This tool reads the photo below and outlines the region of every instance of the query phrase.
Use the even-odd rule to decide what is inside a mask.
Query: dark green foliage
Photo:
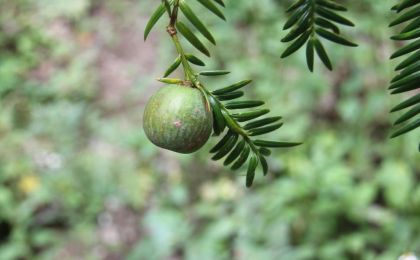
[[[195,36],[193,32],[189,29],[187,25],[186,25],[180,21],[179,20],[176,24],[176,27],[181,34],[196,48],[204,54],[209,57],[210,57],[210,54],[208,50],[204,45],[199,39],[199,38]]]
[[[249,80],[244,80],[231,85],[224,88],[213,91],[212,94],[216,95],[220,95],[229,93],[237,90],[251,83],[253,81]]]
[[[223,145],[216,153],[212,158],[212,160],[218,160],[222,158],[230,152],[234,147],[238,139],[238,134],[231,131],[229,131],[227,135],[228,137],[227,141],[223,144]]]
[[[190,54],[184,54],[177,37],[173,36],[173,32],[168,31],[173,38],[179,55],[164,73],[164,77],[168,76],[182,64],[187,80],[195,87],[200,89],[207,100],[212,110],[213,119],[213,136],[220,136],[227,127],[229,129],[224,136],[210,151],[213,155],[212,160],[219,160],[225,157],[224,166],[232,164],[231,169],[238,169],[247,162],[246,186],[250,187],[254,180],[256,168],[260,165],[265,176],[268,171],[268,165],[264,156],[269,156],[272,152],[266,148],[259,148],[251,138],[273,132],[283,126],[283,122],[278,122],[283,117],[269,117],[261,119],[256,119],[268,113],[269,109],[255,109],[265,104],[265,101],[251,100],[236,100],[244,96],[244,92],[239,90],[250,84],[252,80],[244,80],[211,92],[206,89],[197,77],[202,76],[221,76],[231,73],[225,70],[209,70],[195,73],[189,64],[204,66],[204,62]],[[154,13],[146,28],[145,39],[153,26],[160,19],[166,8],[170,17],[169,29],[174,23],[178,32],[192,45],[206,56],[210,56],[209,51],[189,26],[178,19],[178,8],[195,28],[212,43],[216,43],[213,36],[185,0],[177,1],[164,1]],[[302,34],[293,45],[289,47],[284,56],[291,54],[304,44],[310,37],[311,31],[306,30],[309,26],[309,13],[305,17],[305,30],[299,28],[288,38],[293,39]],[[223,1],[199,0],[197,1],[213,13],[223,19],[223,14],[215,4],[225,7]],[[331,36],[328,31],[322,30],[318,32],[331,40],[350,45],[346,40],[335,35]],[[286,26],[293,26],[304,10],[302,7],[296,12]],[[168,83],[183,83],[181,79],[164,78],[159,80]],[[322,1],[326,8],[338,8],[328,2]],[[262,141],[269,144],[288,144],[278,142]],[[232,114],[231,110],[242,110]],[[315,48],[319,53],[316,41]],[[314,38],[310,42],[318,40]],[[242,126],[243,121],[247,123]],[[298,145],[294,143],[290,146]],[[252,108],[255,110],[247,110]]]
[[[240,109],[257,107],[262,105],[265,103],[262,101],[257,101],[249,100],[247,101],[233,101],[226,104],[225,107],[228,109]]]
[[[185,55],[188,61],[192,64],[199,66],[205,66],[205,63],[202,61],[197,57],[191,54],[187,54]]]
[[[226,166],[233,162],[234,160],[238,158],[241,153],[244,149],[246,143],[245,140],[242,140],[236,144],[235,148],[226,158],[223,164]]]
[[[249,123],[244,126],[244,129],[247,130],[255,128],[264,126],[269,124],[274,123],[283,118],[279,116],[280,117],[270,117],[262,119],[257,120]]]
[[[290,13],[289,19],[286,22],[283,28],[285,30],[292,28],[289,33],[282,39],[282,42],[292,42],[281,55],[282,58],[287,57],[297,51],[306,43],[306,55],[307,65],[310,71],[313,71],[314,63],[314,49],[325,66],[331,71],[333,67],[327,53],[322,43],[319,39],[323,38],[329,41],[346,46],[355,47],[358,45],[340,35],[340,28],[335,24],[340,24],[346,26],[355,26],[352,22],[336,12],[343,12],[348,10],[344,6],[331,0],[298,0],[286,11]]]
[[[168,76],[178,68],[181,63],[181,58],[179,55],[175,60],[173,64],[171,65],[170,66],[164,74],[164,77],[167,77]]]
[[[223,132],[226,126],[226,123],[220,108],[219,103],[220,102],[217,102],[215,97],[210,96],[209,99],[212,109],[214,121],[213,130],[214,128],[214,135],[218,136],[219,135]]]
[[[163,15],[165,12],[165,7],[164,3],[161,3],[152,15],[148,22],[144,31],[144,40],[147,40],[147,38],[149,34],[155,25]]]
[[[244,92],[242,91],[234,91],[236,92],[231,92],[226,94],[218,95],[217,97],[220,101],[224,101],[236,99],[243,96],[244,94]]]
[[[250,159],[249,162],[246,177],[246,185],[247,187],[251,187],[253,183],[255,176],[255,172],[258,165],[258,159],[256,155],[254,154],[252,154]]]
[[[390,38],[396,41],[402,41],[413,40],[396,51],[391,55],[391,59],[407,56],[403,61],[398,64],[395,70],[399,72],[391,81],[389,88],[391,90],[391,94],[395,94],[418,91],[420,88],[420,26],[420,1],[402,0],[391,9],[400,14],[395,20],[390,23],[390,26],[396,26],[405,23],[409,23],[397,34]],[[414,130],[420,127],[420,93],[414,95],[392,109],[391,112],[398,112],[402,110],[409,109],[397,118],[394,124],[397,129],[391,134],[391,138],[393,138]]]
[[[249,80],[244,80],[226,87],[213,91],[211,95],[211,103],[213,112],[215,116],[215,121],[219,120],[225,123],[219,123],[223,126],[227,125],[230,130],[225,135],[209,152],[218,153],[211,159],[216,160],[221,159],[229,153],[224,162],[224,166],[233,163],[231,169],[235,170],[238,169],[248,161],[246,180],[246,186],[250,188],[254,179],[257,166],[260,165],[265,176],[268,171],[268,166],[264,156],[269,156],[272,152],[265,148],[257,148],[263,144],[271,148],[288,147],[299,145],[298,143],[287,143],[271,141],[252,140],[251,137],[266,134],[274,131],[280,128],[284,124],[277,122],[283,118],[279,116],[273,117],[268,117],[260,119],[256,119],[270,112],[268,109],[248,110],[247,109],[257,107],[265,103],[261,101],[233,101],[223,104],[223,95],[238,93],[236,90],[248,85],[251,81]],[[214,126],[214,132],[219,134],[224,131],[216,124]],[[247,110],[235,113],[229,113],[231,109],[240,110],[245,109]],[[243,96],[241,95],[233,96],[229,100]],[[224,119],[217,115],[224,114]],[[247,122],[243,125],[239,125],[240,122]],[[212,98],[215,96],[219,98]],[[241,136],[239,139],[238,134]]]
[[[196,34],[194,30],[190,28],[189,24],[182,22],[178,16],[178,12],[183,14],[188,22],[196,28],[200,34],[213,44],[217,44],[210,31],[204,23],[200,20],[199,16],[190,6],[185,0],[176,1],[170,0],[162,1],[162,2],[152,15],[147,24],[144,33],[144,39],[146,40],[150,32],[155,25],[163,16],[165,9],[170,16],[172,16],[175,9],[177,18],[174,25],[176,30],[193,46],[202,53],[209,57],[210,57],[209,50]],[[196,0],[206,8],[221,18],[225,19],[223,14],[217,6],[211,0]],[[199,66],[205,66],[204,62],[193,54],[185,53],[184,55],[188,62],[191,64]],[[179,55],[179,60],[177,59],[168,68],[164,74],[164,78],[168,76],[178,68],[181,63],[181,58]],[[230,72],[224,71],[203,71],[199,75],[212,76],[223,75]],[[224,7],[223,0],[213,1],[223,7]],[[173,8],[175,4],[177,4],[177,8]]]
[[[180,9],[182,12],[195,27],[199,30],[201,34],[207,38],[210,42],[214,44],[216,43],[214,38],[207,28],[206,27],[195,14],[187,4],[185,1],[180,1],[179,4]]]
[[[236,113],[232,114],[232,118],[233,117],[239,122],[243,122],[257,118],[266,114],[270,112],[270,110],[266,109],[259,109],[261,110],[256,110],[240,113]]]
[[[210,11],[212,12],[219,17],[224,20],[226,20],[223,14],[217,6],[215,6],[211,0],[196,0],[199,2]],[[221,0],[217,2],[220,4],[224,1]],[[224,3],[222,6],[224,7]]]
[[[167,12],[170,16],[174,10],[173,6],[176,2],[177,6],[175,9],[177,13],[179,9],[187,19],[204,37],[212,43],[217,44],[213,36],[209,30],[202,22],[197,14],[190,7],[185,0],[176,1],[172,0],[166,0],[161,3],[153,13],[150,18],[145,28],[144,33],[144,40],[146,40],[149,34],[158,21],[162,18],[164,13]],[[176,29],[196,48],[200,51],[207,56],[211,56],[208,50],[205,46],[189,27],[188,25],[180,21],[176,21]],[[224,20],[226,19],[223,14],[218,7],[214,5],[212,1],[208,0],[196,0],[209,10]],[[201,66],[202,62],[197,59],[196,57],[192,57],[192,59],[187,59],[192,63]],[[215,2],[224,7],[223,0],[215,1]],[[173,71],[171,66],[167,71],[168,75]]]
[[[211,71],[203,71],[199,73],[199,75],[206,76],[218,76],[225,75],[230,73],[229,71],[221,70],[215,70]]]

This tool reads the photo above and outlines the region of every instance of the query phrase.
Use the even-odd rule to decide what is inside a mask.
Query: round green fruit
[[[180,153],[191,153],[196,151],[206,143],[210,136],[212,131],[213,119],[212,113],[203,95],[198,89],[179,85],[169,85],[162,88],[152,96],[146,105],[143,120],[143,128],[149,140],[159,147]]]

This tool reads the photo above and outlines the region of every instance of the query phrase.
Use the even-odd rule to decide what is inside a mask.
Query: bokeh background
[[[226,24],[203,9],[199,12],[214,33],[219,45],[211,47],[212,59],[205,59],[208,69],[227,69],[233,72],[229,76],[206,82],[208,88],[215,89],[243,79],[252,78],[254,82],[247,95],[265,100],[274,113],[285,117],[285,126],[271,137],[286,141],[305,141],[303,146],[275,152],[269,161],[270,171],[267,178],[259,176],[251,190],[244,187],[243,171],[233,172],[210,160],[208,151],[218,138],[214,138],[200,151],[192,155],[180,155],[159,149],[147,140],[142,129],[142,112],[146,101],[161,85],[155,81],[177,55],[165,31],[165,22],[160,22],[147,42],[143,43],[143,29],[152,11],[160,1],[142,0],[0,0],[0,259],[293,259],[396,259],[405,252],[420,254],[420,163],[418,150],[419,130],[393,140],[388,139],[393,118],[387,111],[404,97],[388,95],[387,87],[395,63],[387,60],[396,46],[388,39],[394,32],[386,26],[394,16],[389,10],[395,0],[344,1],[352,12],[347,14],[358,26],[345,32],[361,46],[355,49],[326,44],[336,69],[329,73],[318,60],[315,73],[307,72],[303,50],[283,61],[279,57],[285,46],[279,40],[287,33],[281,30],[286,18],[285,9],[291,2],[277,0],[227,1]]]

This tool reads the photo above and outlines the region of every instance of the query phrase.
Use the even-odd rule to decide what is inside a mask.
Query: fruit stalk
[[[183,67],[185,79],[192,82],[193,83],[197,80],[195,74],[190,65],[185,55],[185,52],[183,48],[177,35],[177,31],[175,25],[177,21],[178,18],[179,0],[175,0],[173,7],[172,13],[170,15],[170,22],[168,26],[167,27],[167,31],[170,36],[171,37],[176,49],[177,53],[180,55],[182,67]],[[167,0],[165,0],[165,4],[168,4]]]

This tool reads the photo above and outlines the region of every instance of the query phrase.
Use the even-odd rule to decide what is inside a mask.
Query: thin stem
[[[170,16],[170,26],[175,26],[178,16],[179,0],[175,0],[174,5],[172,12],[172,14]]]
[[[170,16],[170,22],[167,28],[167,30],[173,41],[177,51],[180,56],[182,65],[184,72],[185,79],[190,81],[192,82],[196,81],[196,77],[194,72],[189,63],[186,57],[185,52],[181,44],[177,35],[177,31],[175,26],[178,18],[179,0],[175,0],[172,12]]]
[[[183,67],[185,79],[190,81],[193,82],[196,80],[196,77],[193,70],[190,65],[186,57],[185,52],[182,46],[176,33],[171,35],[172,40],[174,44],[178,54],[180,55],[182,67]]]

